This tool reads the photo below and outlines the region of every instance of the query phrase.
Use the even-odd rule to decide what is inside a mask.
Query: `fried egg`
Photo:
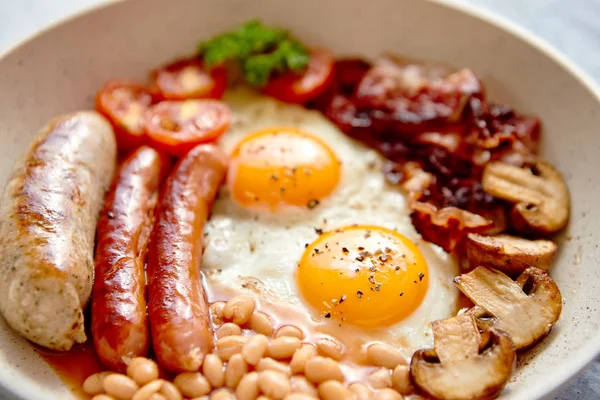
[[[459,272],[456,261],[436,245],[423,241],[412,225],[405,193],[387,184],[381,170],[383,159],[378,153],[349,138],[318,112],[274,100],[244,88],[236,88],[226,93],[225,100],[232,108],[234,118],[229,132],[221,138],[220,145],[231,157],[227,181],[220,192],[205,228],[205,248],[202,268],[210,301],[227,299],[237,294],[250,294],[259,301],[261,309],[282,323],[291,323],[303,329],[308,337],[328,334],[342,341],[350,351],[360,355],[360,349],[373,341],[382,341],[395,346],[409,358],[416,349],[432,346],[430,322],[453,315],[457,308],[458,293],[451,281]]]

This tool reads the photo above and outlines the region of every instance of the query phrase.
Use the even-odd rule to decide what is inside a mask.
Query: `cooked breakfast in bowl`
[[[375,59],[335,58],[330,50],[308,47],[283,30],[252,21],[201,43],[196,55],[153,70],[147,84],[117,80],[106,83],[96,95],[96,109],[57,117],[45,126],[15,169],[2,198],[0,221],[0,311],[11,327],[36,345],[63,378],[77,382],[74,392],[85,398],[150,400],[194,398],[239,399],[484,399],[498,397],[514,372],[518,353],[542,340],[561,316],[561,293],[549,274],[558,246],[550,237],[567,225],[570,195],[560,172],[538,155],[541,121],[489,100],[483,84],[472,71],[385,55]]]

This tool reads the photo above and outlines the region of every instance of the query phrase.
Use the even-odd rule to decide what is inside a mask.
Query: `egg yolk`
[[[300,130],[293,128],[284,127],[260,131],[250,135],[241,141],[232,153],[228,175],[228,182],[233,198],[239,203],[246,207],[266,205],[271,211],[282,205],[287,205],[313,208],[318,205],[320,200],[329,195],[337,186],[341,172],[341,165],[335,154],[323,141]]]
[[[428,288],[428,270],[426,262],[418,247],[406,237],[392,230],[380,226],[352,226],[325,233],[307,247],[299,263],[297,274],[298,285],[305,300],[325,317],[364,327],[375,327],[388,326],[403,320],[414,312],[423,300]]]

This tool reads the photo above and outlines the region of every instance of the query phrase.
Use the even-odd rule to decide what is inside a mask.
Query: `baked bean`
[[[167,400],[166,397],[159,393],[155,393],[151,395],[147,400]]]
[[[181,393],[177,387],[171,382],[167,381],[163,381],[163,382],[162,386],[160,390],[160,394],[167,400],[182,400],[183,397]]]
[[[372,392],[371,391],[367,386],[361,383],[352,383],[348,388],[354,395],[354,397],[358,400],[369,400],[371,397]]]
[[[376,391],[374,397],[373,395],[373,400],[403,400],[403,396],[396,391],[390,388],[385,388]]]
[[[175,376],[174,383],[184,396],[191,397],[197,397],[205,395],[211,392],[211,387],[208,381],[201,373],[197,372],[185,372]]]
[[[241,335],[242,331],[240,327],[234,323],[229,322],[220,326],[215,332],[217,339],[228,336],[232,336]]]
[[[244,359],[241,354],[234,354],[230,359],[227,365],[225,372],[225,383],[228,388],[235,389],[239,383],[241,379],[248,371],[248,365]]]
[[[317,397],[313,396],[303,393],[290,393],[292,394],[288,394],[284,399],[285,400],[312,400],[316,398]]]
[[[163,380],[156,380],[152,381],[143,386],[133,395],[132,400],[148,400],[153,394],[158,393],[162,386]]]
[[[266,336],[271,336],[274,331],[273,322],[270,316],[262,312],[256,312],[249,318],[249,327],[256,332],[262,334]]]
[[[352,399],[352,395],[350,391],[340,382],[335,380],[327,380],[319,385],[318,390],[321,399],[326,400],[348,400]]]
[[[243,347],[241,353],[247,363],[251,365],[256,365],[264,355],[267,350],[269,342],[266,336],[262,334],[257,334],[249,338],[247,343]]]
[[[392,374],[392,387],[401,394],[406,395],[410,394],[412,391],[412,386],[410,381],[409,372],[409,365],[398,365],[394,370]]]
[[[243,376],[238,385],[235,393],[238,400],[255,400],[259,393],[258,380],[259,375],[258,372],[251,372]]]
[[[207,354],[204,360],[202,368],[202,372],[210,384],[214,388],[218,388],[223,386],[225,377],[224,378],[223,363],[219,357],[215,354]]]
[[[226,303],[222,301],[217,301],[219,302],[215,302],[210,305],[210,309],[211,319],[214,325],[218,326],[222,324],[223,324],[223,313]]]
[[[103,394],[104,390],[102,385],[105,378],[113,373],[108,371],[103,371],[89,376],[83,383],[82,389],[86,394],[90,395]]]
[[[225,320],[231,320],[238,325],[242,325],[248,322],[254,311],[255,307],[255,300],[248,296],[244,296],[240,295],[234,297],[227,302],[223,311],[223,316]]]
[[[392,384],[391,370],[383,367],[373,372],[367,377],[366,381],[375,389],[390,388]]]
[[[103,394],[99,394],[92,397],[92,400],[116,400],[115,398],[109,395]]]
[[[390,346],[379,343],[375,343],[368,346],[367,351],[367,358],[369,362],[375,365],[387,368],[392,369],[399,365],[406,365],[407,363],[403,355],[399,352]]]
[[[215,345],[216,350],[216,354],[224,361],[228,361],[231,357],[233,355],[241,352],[242,349],[248,340],[248,338],[243,336],[227,336],[218,340]]]
[[[302,344],[299,338],[288,336],[282,336],[273,340],[269,344],[267,353],[271,358],[280,359],[291,358],[296,350],[300,348]]]
[[[135,393],[139,388],[135,381],[129,377],[123,374],[114,373],[105,377],[102,383],[102,387],[106,393],[120,400],[130,400]]]
[[[132,378],[138,385],[142,386],[154,380],[158,379],[159,375],[159,371],[158,366],[154,361],[144,357],[136,357],[128,364],[126,372],[128,376]]]
[[[226,389],[221,389],[212,393],[210,397],[210,400],[232,400],[235,398],[233,394],[233,393]]]
[[[318,353],[322,356],[331,358],[337,361],[341,360],[344,355],[344,348],[342,344],[335,340],[330,338],[322,338],[317,341],[316,345]]]
[[[258,396],[257,400],[273,400],[269,397],[264,395],[259,395],[261,396]]]
[[[288,376],[280,372],[272,370],[268,370],[260,373],[258,380],[258,385],[261,391],[266,395],[277,400],[282,399],[291,392],[291,385]]]
[[[210,396],[206,395],[198,397],[196,397],[189,400],[209,400],[210,398]]]
[[[305,368],[305,374],[308,379],[313,382],[318,383],[324,382],[328,380],[344,381],[344,378],[339,365],[338,362],[330,358],[317,356],[307,361]]]
[[[316,387],[303,376],[296,375],[290,378],[290,383],[292,388],[292,392],[296,393],[300,393],[308,395],[312,397],[317,397],[318,393]]]
[[[264,371],[271,370],[279,372],[287,376],[291,376],[292,374],[290,367],[287,365],[271,358],[265,357],[260,360],[256,367],[256,371]]]
[[[277,329],[275,333],[275,338],[286,336],[295,337],[301,340],[305,337],[303,331],[299,328],[295,326],[291,325],[284,325]]]
[[[292,373],[296,374],[300,373],[304,373],[305,367],[307,361],[313,358],[317,355],[317,351],[316,347],[311,344],[302,344],[301,348],[295,351],[290,362]]]

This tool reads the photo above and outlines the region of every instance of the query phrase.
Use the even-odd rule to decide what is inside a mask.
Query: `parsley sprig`
[[[265,85],[272,73],[283,73],[289,70],[297,72],[302,71],[307,65],[309,61],[309,55],[302,44],[290,36],[288,31],[278,28],[267,27],[258,20],[251,20],[231,32],[226,32],[200,44],[199,52],[208,68],[230,61],[238,62],[241,67],[245,80],[252,85],[260,87]]]

